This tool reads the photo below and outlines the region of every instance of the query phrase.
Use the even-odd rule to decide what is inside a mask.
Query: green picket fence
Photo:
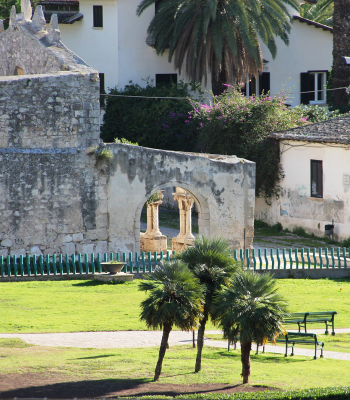
[[[99,254],[45,255],[10,256],[4,257],[0,255],[0,277],[54,275],[84,275],[104,272],[101,263],[113,260],[125,262],[123,271],[130,273],[141,273],[150,272],[160,263],[165,260],[169,261],[175,252],[168,251],[164,253],[151,252],[133,253],[109,253]],[[315,248],[299,249],[275,249],[243,250],[234,250],[232,256],[237,261],[241,261],[247,269],[258,270],[290,269],[343,268],[350,266],[350,248]]]
[[[155,266],[165,260],[170,261],[170,259],[176,252],[167,251],[165,255],[162,251],[158,254],[149,252],[146,253],[142,252],[141,257],[137,251],[134,255],[130,251],[128,258],[126,253],[104,253],[103,256],[99,253],[97,255],[91,254],[54,255],[47,255],[8,256],[6,257],[0,256],[0,277],[21,276],[67,275],[84,275],[104,272],[101,263],[115,260],[125,262],[123,272],[140,273],[151,272]]]

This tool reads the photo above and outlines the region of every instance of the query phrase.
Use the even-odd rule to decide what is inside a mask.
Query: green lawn
[[[19,339],[13,340],[0,339],[0,371],[4,374],[19,373],[23,374],[28,373],[40,374],[44,378],[50,379],[50,374],[58,374],[62,382],[71,381],[96,380],[100,379],[109,380],[112,384],[114,379],[135,380],[141,382],[151,382],[158,354],[158,348],[92,349],[64,348],[56,348],[24,345]],[[283,389],[321,387],[344,385],[350,385],[350,375],[344,372],[350,368],[350,362],[330,359],[320,359],[314,360],[310,357],[303,357],[297,356],[285,358],[282,354],[263,354],[255,355],[252,351],[252,372],[250,384],[255,385],[265,385]],[[167,350],[163,364],[163,372],[160,379],[160,383],[173,383],[186,385],[196,383],[214,383],[241,384],[241,364],[239,351],[228,352],[222,349],[212,348],[205,346],[203,352],[202,372],[194,374],[194,367],[196,350],[187,346],[178,346]]]
[[[140,303],[147,295],[137,290],[138,281],[119,285],[114,285],[93,281],[66,281],[0,282],[0,296],[1,310],[0,333],[70,332],[85,331],[142,330],[146,329],[145,324],[139,321]],[[279,279],[278,284],[281,293],[288,302],[291,312],[302,311],[337,311],[335,322],[335,328],[350,327],[350,280],[341,280]],[[214,329],[213,325],[209,322],[206,329]],[[315,328],[325,325],[311,325]],[[294,326],[288,325],[289,330]]]

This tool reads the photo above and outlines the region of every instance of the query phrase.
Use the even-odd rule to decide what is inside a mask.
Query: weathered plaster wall
[[[255,214],[257,218],[272,224],[280,222],[284,228],[292,229],[299,226],[318,236],[324,236],[324,224],[330,224],[334,219],[335,225],[335,239],[340,240],[350,237],[350,185],[344,177],[350,176],[349,145],[315,143],[296,141],[281,141],[281,162],[284,170],[285,176],[282,182],[282,190],[280,199],[274,199],[271,206],[267,205],[263,199],[256,199]],[[323,160],[323,198],[321,199],[311,197],[311,183],[310,160]]]
[[[221,236],[229,240],[234,248],[245,247],[249,248],[252,244],[255,192],[255,164],[251,162],[232,156],[209,156],[149,149],[128,145],[114,144],[108,146],[114,152],[114,158],[111,162],[110,166],[108,196],[109,232],[111,247],[111,251],[139,251],[139,245],[140,215],[144,204],[150,195],[156,191],[167,187],[178,186],[188,191],[195,197],[199,212],[199,233],[210,237]],[[244,245],[244,229],[247,240]]]
[[[276,39],[277,49],[277,54],[274,60],[265,44],[261,44],[263,57],[270,62],[265,66],[264,71],[270,72],[270,91],[271,95],[276,95],[283,90],[285,92],[289,90],[292,92],[287,102],[293,106],[300,105],[300,73],[311,71],[321,71],[330,70],[333,62],[332,54],[333,42],[333,33],[295,20],[292,23],[291,33],[289,35],[289,45],[284,44],[282,40],[278,38]],[[291,15],[297,14],[294,9],[290,9]]]

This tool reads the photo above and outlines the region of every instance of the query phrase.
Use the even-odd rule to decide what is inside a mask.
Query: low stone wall
[[[75,149],[59,149],[55,150],[35,149],[0,149],[0,256],[34,254],[45,254],[102,253],[107,252],[108,226],[106,186],[108,179],[105,162],[97,161],[94,155],[87,155],[85,151],[79,151]]]

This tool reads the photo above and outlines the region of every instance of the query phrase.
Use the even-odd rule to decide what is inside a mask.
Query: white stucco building
[[[282,189],[280,198],[272,200],[271,206],[267,205],[263,198],[256,199],[255,217],[270,224],[281,223],[284,228],[292,229],[296,227],[302,227],[309,233],[322,237],[325,233],[325,225],[334,223],[334,236],[337,241],[350,237],[350,124],[350,117],[340,117],[331,120],[275,133],[270,135],[280,142],[281,162],[285,176],[281,183]]]
[[[148,26],[155,12],[155,7],[149,7],[139,18],[135,13],[140,0],[43,0],[39,4],[43,4],[47,21],[53,12],[58,14],[62,40],[65,45],[100,73],[102,86],[107,90],[116,86],[123,87],[131,81],[145,86],[144,78],[151,77],[155,82],[171,78],[178,81],[186,78],[185,74],[180,75],[168,61],[167,53],[161,57],[156,55],[155,50],[146,43]],[[332,28],[327,27],[295,16],[289,38],[290,43],[287,47],[281,40],[277,38],[277,56],[274,61],[267,47],[262,45],[263,56],[266,62],[263,75],[250,81],[250,94],[259,94],[263,91],[271,90],[272,95],[279,93],[283,88],[292,89],[293,95],[289,102],[292,106],[308,102],[308,98],[301,99],[300,91],[317,90],[317,84],[322,90],[319,94],[319,99],[310,100],[325,104],[325,94],[323,87],[332,63]],[[210,76],[206,88],[211,88]]]

